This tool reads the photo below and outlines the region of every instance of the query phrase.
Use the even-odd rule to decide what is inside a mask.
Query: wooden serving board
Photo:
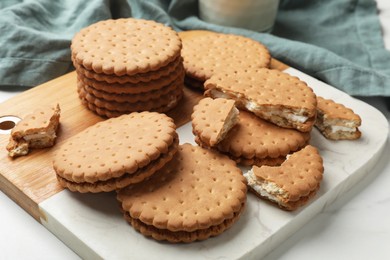
[[[72,72],[22,93],[0,104],[0,117],[13,116],[22,118],[37,107],[47,104],[59,103],[61,108],[61,123],[56,144],[53,148],[34,150],[29,155],[13,159],[9,158],[5,149],[9,138],[9,134],[0,134],[0,158],[0,189],[37,220],[43,224],[82,257],[93,258],[97,257],[106,258],[111,256],[117,258],[130,257],[136,250],[140,250],[138,257],[148,258],[157,249],[166,251],[166,259],[189,257],[188,253],[195,254],[190,257],[194,258],[199,251],[207,248],[207,253],[199,258],[208,257],[213,258],[220,257],[229,251],[230,258],[246,257],[255,259],[265,254],[290,235],[322,209],[327,204],[331,202],[362,178],[376,162],[386,142],[388,131],[387,121],[380,112],[370,106],[277,61],[272,59],[271,68],[282,70],[299,77],[306,81],[319,95],[336,100],[352,108],[361,115],[363,122],[362,128],[363,138],[355,142],[332,142],[325,139],[317,132],[313,133],[312,144],[318,147],[324,159],[325,171],[324,180],[319,194],[309,205],[294,213],[288,213],[267,204],[261,204],[257,198],[250,195],[246,212],[235,227],[218,237],[189,245],[168,245],[147,239],[127,226],[117,208],[114,194],[73,194],[58,185],[52,165],[52,155],[58,145],[77,133],[103,119],[84,107],[79,100],[76,89],[76,73]],[[189,122],[193,107],[202,97],[201,93],[186,87],[184,96],[176,108],[167,114],[172,117],[179,128],[179,135],[185,142],[193,139]],[[203,31],[181,32],[181,37],[194,37],[207,33]],[[137,249],[130,246],[129,243],[137,243]],[[243,252],[234,251],[236,247],[240,247]],[[165,257],[156,255],[161,259]]]

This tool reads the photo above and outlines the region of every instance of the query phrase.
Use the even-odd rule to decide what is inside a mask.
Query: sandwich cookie
[[[151,97],[151,98],[145,101],[129,102],[124,102],[108,101],[103,98],[98,98],[92,94],[88,93],[86,90],[86,86],[83,86],[81,82],[78,82],[78,91],[79,97],[83,104],[90,109],[90,110],[103,117],[109,117],[107,118],[117,117],[123,114],[128,114],[134,112],[139,112],[146,111],[164,113],[174,108],[181,99],[183,95],[183,88],[180,84],[167,93],[161,96],[155,98]]]
[[[244,70],[240,68],[231,72],[216,74],[206,81],[204,85],[205,89],[205,95],[215,98],[220,97],[234,99],[238,108],[247,110],[252,112],[261,118],[285,128],[293,128],[303,132],[309,132],[312,128],[315,122],[317,101],[316,96],[313,91],[306,83],[295,77],[283,72],[266,68],[253,70]]]
[[[188,144],[182,144],[175,157],[152,177],[145,182],[122,189],[118,191],[117,198],[120,203],[125,219],[137,230],[145,236],[158,240],[165,240],[172,243],[182,242],[187,243],[204,239],[221,234],[238,220],[245,207],[247,190],[246,181],[241,172],[234,162],[222,154],[206,149]]]
[[[179,37],[175,31],[171,28],[155,21],[131,18],[123,18],[121,19],[100,21],[89,26],[77,33],[72,40],[71,47],[73,61],[88,70],[101,74],[114,75],[118,76],[129,75],[129,76],[157,70],[167,65],[179,57],[182,45]]]
[[[109,83],[101,81],[97,81],[93,79],[89,79],[78,73],[77,77],[79,81],[83,82],[83,84],[88,86],[96,91],[111,94],[124,95],[129,97],[133,95],[138,95],[142,94],[143,96],[147,97],[151,94],[163,89],[167,86],[173,85],[175,83],[179,84],[179,83],[183,84],[184,80],[184,69],[181,65],[177,70],[166,76],[159,78],[161,79],[146,82],[134,83]]]
[[[165,115],[153,112],[141,112],[128,114],[102,121],[67,139],[56,151],[53,160],[53,167],[57,175],[57,179],[62,186],[72,191],[85,192],[109,192],[145,180],[170,161],[177,150],[179,141],[175,125],[172,119]]]
[[[115,83],[124,84],[134,84],[141,83],[139,84],[160,80],[170,75],[179,69],[183,65],[183,61],[181,55],[167,65],[155,71],[151,71],[143,73],[138,73],[134,75],[126,75],[118,76],[114,74],[113,75],[101,73],[97,73],[91,70],[86,69],[81,65],[76,63],[73,57],[73,64],[75,67],[77,72],[84,78],[86,78],[104,83],[115,84]]]

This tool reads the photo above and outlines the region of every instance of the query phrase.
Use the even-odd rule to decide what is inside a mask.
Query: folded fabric
[[[280,58],[295,67],[300,67],[294,60],[299,60],[298,56],[313,52],[318,55],[310,55],[299,62],[304,65],[301,69],[310,74],[344,90],[350,94],[359,95],[383,95],[388,96],[390,92],[389,82],[390,76],[390,51],[385,49],[380,22],[379,23],[376,1],[372,0],[334,0],[326,1],[316,0],[294,1],[289,0],[281,2],[275,29],[273,33],[277,36],[301,42],[306,42],[330,51],[330,54],[326,54],[322,50],[316,51],[300,49],[295,51],[291,47],[291,53]],[[307,61],[309,57],[313,57],[313,61]]]
[[[367,96],[390,96],[390,68],[388,64],[390,60],[390,52],[384,48],[379,20],[377,14],[376,2],[372,0],[307,0],[281,1],[279,11],[273,32],[269,34],[207,23],[199,19],[197,1],[193,0],[96,0],[86,1],[80,0],[56,1],[44,0],[26,1],[8,0],[0,3],[0,45],[0,86],[34,86],[66,73],[73,69],[70,58],[70,41],[74,34],[84,27],[100,20],[123,17],[130,17],[150,19],[170,25],[178,31],[200,29],[243,35],[264,43],[276,59],[330,84],[352,95]]]
[[[97,21],[106,19],[131,16],[131,11],[128,3],[124,0],[120,5],[118,1],[89,0],[91,1],[75,0],[58,1],[44,0],[33,0],[29,1],[13,0],[2,1],[0,3],[0,86],[5,89],[16,86],[32,87],[62,75],[73,70],[70,55],[70,42],[74,34],[84,27]]]

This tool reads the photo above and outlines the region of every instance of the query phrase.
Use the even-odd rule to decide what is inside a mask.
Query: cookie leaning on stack
[[[80,99],[87,107],[101,116],[112,117],[133,112],[148,111],[166,112],[176,106],[183,94],[184,76],[183,62],[181,56],[181,40],[175,31],[164,25],[153,21],[138,19],[128,18],[124,19],[101,21],[83,29],[73,37],[71,46],[72,58],[78,77],[78,90]],[[143,99],[142,101],[132,95],[142,93]],[[157,98],[160,102],[154,102]]]
[[[249,38],[237,35],[209,32],[204,32],[196,37],[182,37],[183,48],[182,53],[184,61],[184,66],[186,73],[186,84],[195,88],[203,89],[203,83],[212,76],[217,73],[225,72],[227,70],[234,70],[238,68],[245,69],[251,69],[268,68],[271,63],[271,56],[267,48],[262,44]]]

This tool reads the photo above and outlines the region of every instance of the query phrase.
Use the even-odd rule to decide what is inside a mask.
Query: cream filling
[[[308,117],[297,114],[292,113],[288,112],[284,112],[284,114],[282,111],[274,110],[275,111],[263,112],[262,110],[262,113],[266,115],[268,117],[277,116],[286,118],[291,121],[302,123],[305,123],[308,119]],[[261,111],[260,109],[257,111]]]
[[[230,95],[227,93],[225,93],[214,88],[209,91],[210,95],[214,98],[218,98],[233,99],[239,102],[244,105],[246,109],[250,111],[255,113],[258,112],[262,113],[265,117],[270,118],[274,116],[282,117],[294,122],[305,123],[309,118],[306,116],[301,115],[302,111],[297,112],[299,113],[294,113],[290,111],[286,112],[286,111],[275,110],[269,111],[264,110],[261,106],[257,106],[255,102],[244,100],[240,100],[240,97],[239,97],[235,95]]]
[[[341,131],[344,132],[352,132],[350,133],[356,132],[357,129],[355,127],[339,126],[332,126],[334,125],[330,126],[331,128],[331,132],[334,133]]]
[[[22,143],[18,143],[13,149],[9,151],[9,155],[12,157],[23,155],[26,155],[29,151],[28,143],[24,142],[20,142]]]
[[[235,106],[229,114],[226,120],[227,123],[223,125],[223,127],[220,134],[219,138],[223,138],[230,130],[231,129],[237,124],[239,117],[238,118],[239,112],[239,111]]]
[[[55,134],[53,137],[53,133],[41,132],[39,132],[39,133],[27,135],[23,137],[24,140],[29,141],[37,139],[50,139],[55,137]]]
[[[355,128],[356,126],[355,122],[351,121],[343,121],[344,126],[347,127],[351,128]]]
[[[218,90],[214,88],[215,89],[211,89],[210,92],[211,96],[214,98],[222,98],[229,99],[233,97],[221,91],[218,91]]]
[[[258,180],[253,172],[253,168],[247,172],[243,174],[244,176],[247,180],[248,185],[259,194],[263,197],[275,202],[280,203],[280,197],[286,197],[287,194],[286,191],[281,188],[274,183],[266,181],[260,181]]]

